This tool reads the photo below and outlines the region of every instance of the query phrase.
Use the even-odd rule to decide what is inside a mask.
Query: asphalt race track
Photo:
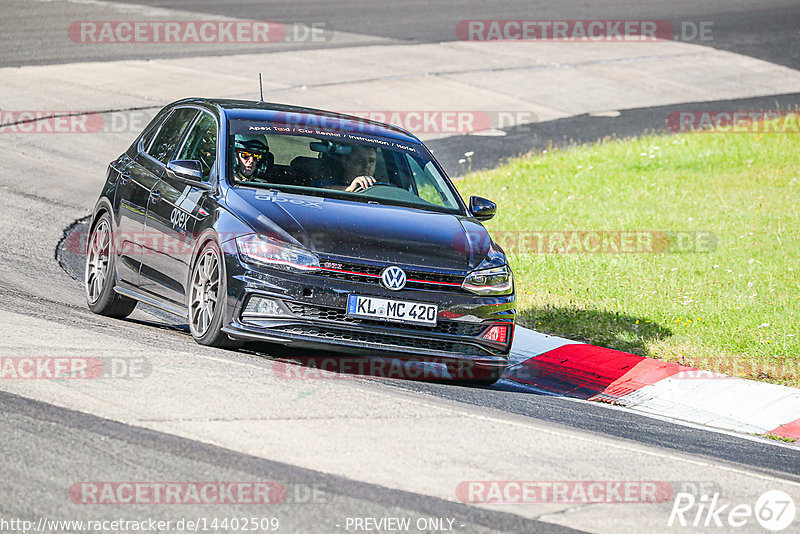
[[[677,492],[713,488],[725,503],[752,505],[764,491],[782,489],[800,503],[800,466],[798,446],[647,417],[616,408],[524,391],[505,381],[490,388],[348,376],[306,380],[285,378],[275,358],[292,358],[285,349],[255,344],[235,353],[196,345],[182,321],[142,305],[125,322],[94,315],[85,306],[82,285],[82,256],[65,245],[65,236],[86,232],[84,219],[97,199],[105,165],[128,145],[132,132],[93,136],[0,134],[0,203],[4,215],[0,222],[0,354],[4,357],[96,357],[121,366],[120,376],[86,381],[0,380],[0,445],[4,459],[0,469],[0,531],[23,532],[2,523],[13,518],[40,520],[182,519],[249,517],[280,520],[279,532],[399,531],[386,524],[365,528],[364,518],[411,518],[411,532],[665,532],[673,501],[608,503],[468,504],[459,498],[458,485],[470,481],[663,481]],[[65,41],[65,26],[76,20],[224,18],[324,24],[338,33],[330,42],[279,45],[271,54],[311,54],[320,49],[346,55],[365,47],[394,47],[456,41],[455,24],[466,19],[635,19],[714,22],[715,39],[704,46],[777,65],[790,81],[800,67],[800,4],[794,1],[614,2],[400,2],[145,2],[8,0],[2,7],[0,109],[68,109],[83,98],[86,108],[110,109],[82,94],[81,74],[57,87],[49,85],[51,73],[77,62],[98,61],[96,86],[114,85],[114,68],[141,69],[143,59],[181,60],[264,53],[244,46],[228,51],[197,46],[88,46]],[[580,142],[663,129],[665,115],[675,109],[786,109],[800,104],[800,92],[771,93],[763,87],[748,97],[625,108],[614,118],[581,113],[504,131],[505,135],[437,137],[428,143],[449,168],[455,168],[467,141],[479,154],[474,166],[491,166],[504,158],[552,143]],[[72,489],[106,481],[147,483],[221,481],[248,483],[270,481],[284,485],[287,496],[278,504],[84,504]],[[175,93],[167,81],[144,96],[127,87],[114,87],[118,99],[156,109],[169,102],[152,95]],[[763,532],[754,521],[739,532]],[[202,81],[179,91],[202,92]]]
[[[772,0],[761,2],[742,0],[710,0],[702,3],[685,0],[665,2],[646,0],[622,4],[609,0],[586,2],[573,0],[555,3],[539,1],[512,0],[490,4],[477,0],[437,3],[420,0],[399,3],[388,1],[371,2],[362,0],[275,2],[267,3],[256,0],[242,0],[235,2],[156,0],[92,2],[76,2],[68,6],[51,5],[46,2],[9,2],[3,21],[3,34],[9,45],[3,48],[0,65],[9,66],[93,60],[113,60],[154,57],[151,49],[89,50],[63,45],[63,20],[80,20],[84,4],[102,9],[109,4],[144,6],[251,20],[272,20],[284,23],[322,22],[339,31],[407,42],[444,42],[457,40],[455,27],[461,20],[482,19],[629,19],[666,20],[672,22],[713,23],[714,38],[710,46],[763,59],[793,68],[800,68],[800,50],[795,47],[800,8],[793,0]],[[162,56],[187,54],[187,47],[161,51]],[[148,14],[145,10],[129,9],[129,13]],[[328,43],[312,45],[323,49]],[[60,21],[55,14],[69,17]],[[249,51],[262,51],[260,46]]]
[[[179,10],[187,21],[192,14],[213,15],[250,20],[272,20],[287,24],[317,22],[336,32],[362,36],[358,39],[331,40],[320,43],[287,43],[276,50],[328,48],[358,44],[379,44],[390,46],[398,44],[451,42],[458,40],[455,27],[461,20],[510,19],[570,20],[575,19],[639,19],[668,21],[676,27],[698,28],[705,23],[713,30],[713,39],[701,42],[705,46],[749,56],[794,69],[800,69],[800,50],[797,46],[800,5],[792,0],[757,2],[751,0],[694,2],[690,0],[656,1],[638,1],[632,4],[609,1],[530,2],[519,0],[488,4],[480,1],[437,3],[420,0],[409,2],[369,2],[361,1],[264,3],[258,0],[234,2],[154,0],[129,2],[76,2],[66,8],[54,9],[47,0],[9,0],[9,15],[0,20],[0,34],[5,45],[0,50],[0,66],[36,65],[80,61],[108,61],[208,54],[263,53],[263,47],[236,46],[225,49],[198,50],[198,45],[133,47],[105,46],[90,48],[84,45],[64,42],[62,20],[107,20],[114,11],[103,6],[112,3],[124,6],[123,13],[158,17],[162,8]],[[469,146],[476,154],[472,169],[491,167],[508,158],[553,145],[560,146],[573,142],[591,142],[610,135],[622,137],[665,130],[665,106],[624,110],[619,118],[578,117],[517,128],[506,126],[507,138],[469,136]],[[775,98],[705,101],[689,109],[792,109],[800,105],[800,95],[794,93]],[[448,170],[461,170],[456,163],[463,155],[461,135],[429,144]]]

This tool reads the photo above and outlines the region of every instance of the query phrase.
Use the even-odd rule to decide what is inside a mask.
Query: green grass
[[[789,438],[787,437],[770,434],[756,434],[761,437],[762,437],[776,441],[780,441],[789,443],[793,443],[797,441],[797,439],[795,438]]]
[[[479,195],[497,201],[498,215],[485,225],[507,251],[516,277],[519,324],[546,333],[718,372],[793,386],[800,385],[800,141],[800,134],[699,133],[642,137],[634,140],[616,140],[529,155],[492,170],[473,173],[456,182],[462,196]],[[529,243],[515,244],[508,231],[524,231],[530,240],[531,231],[591,231],[659,231],[674,236],[679,232],[707,232],[716,237],[716,248],[701,247],[699,252],[675,252],[673,240],[667,253],[531,253]]]

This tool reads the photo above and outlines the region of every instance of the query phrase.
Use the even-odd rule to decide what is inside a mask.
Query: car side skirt
[[[184,307],[166,302],[154,296],[145,293],[128,285],[123,282],[119,282],[114,288],[114,291],[122,295],[136,300],[152,306],[185,319],[188,319],[188,310]]]

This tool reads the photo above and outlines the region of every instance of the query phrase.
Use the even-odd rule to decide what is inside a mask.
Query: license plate
[[[348,295],[347,316],[352,317],[373,319],[406,323],[435,326],[437,321],[438,305],[414,302],[400,301],[355,295]]]

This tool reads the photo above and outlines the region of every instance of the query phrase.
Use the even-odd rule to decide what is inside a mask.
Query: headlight
[[[300,271],[318,270],[320,266],[318,257],[303,249],[262,236],[251,234],[236,239],[237,248],[241,257],[247,261],[285,270]]]
[[[482,295],[507,295],[512,293],[513,289],[513,279],[511,269],[507,266],[493,268],[475,271],[467,275],[462,285],[463,288],[474,293]]]

